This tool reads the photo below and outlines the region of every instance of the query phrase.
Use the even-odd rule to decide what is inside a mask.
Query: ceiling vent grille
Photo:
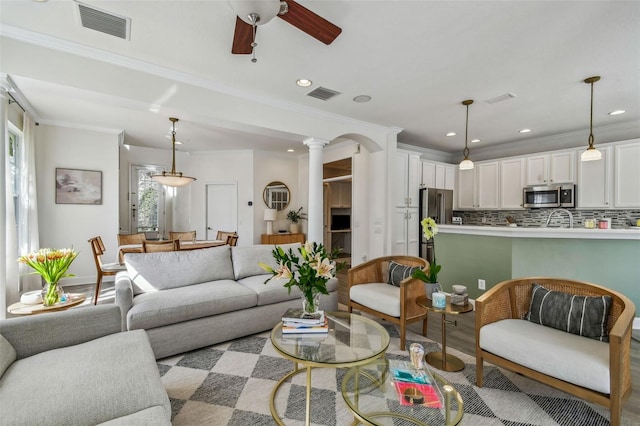
[[[316,98],[322,100],[326,101],[339,94],[341,93],[327,88],[322,87],[318,87],[312,91],[307,94],[308,96]]]
[[[504,101],[512,99],[516,97],[516,95],[512,93],[509,93],[485,100],[485,102],[489,104],[493,104]]]
[[[82,3],[77,2],[81,23],[83,27],[97,31],[123,39],[129,40],[131,19],[115,15],[105,11],[100,10]]]

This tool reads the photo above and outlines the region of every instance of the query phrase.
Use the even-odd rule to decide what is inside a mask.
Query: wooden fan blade
[[[285,0],[288,5],[288,12],[283,15],[277,15],[282,19],[311,36],[328,45],[334,41],[342,31],[340,28],[311,11],[293,0]]]
[[[253,41],[253,27],[242,20],[236,16],[236,22],[233,42],[232,47],[232,54],[251,54],[253,49],[251,45]]]

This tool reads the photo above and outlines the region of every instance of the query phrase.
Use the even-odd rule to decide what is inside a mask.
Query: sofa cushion
[[[238,280],[238,283],[248,288],[257,294],[259,306],[271,304],[294,299],[300,299],[302,294],[298,287],[293,287],[289,295],[288,289],[283,286],[289,280],[272,278],[272,274],[265,274],[263,275],[255,275]],[[327,281],[326,287],[329,292],[337,291],[338,284],[338,280],[334,278]]]
[[[148,337],[143,330],[109,335],[85,343],[43,352],[14,362],[0,380],[0,423],[7,424],[42,425],[56,424],[61,425],[78,425],[99,424],[119,417],[131,415],[152,407],[162,407],[162,420],[150,424],[170,424],[171,409],[168,397],[160,378]]]
[[[606,394],[610,394],[609,351],[609,344],[568,333],[549,327],[545,327],[528,321],[515,319],[507,319],[485,325],[480,329],[479,338],[479,346],[484,350],[516,363],[556,378]]]
[[[220,280],[209,282],[156,292],[148,292],[135,297],[133,305],[127,314],[127,321],[128,329],[148,329],[214,315],[248,308],[256,306],[258,297],[255,292],[231,280]]]
[[[134,289],[134,294],[175,288],[212,281],[234,278],[229,245],[203,249],[154,253],[131,253],[126,255],[125,262],[128,273],[133,283]]]
[[[532,289],[530,308],[524,319],[538,324],[547,326],[571,333],[605,342],[609,341],[607,326],[609,313],[612,303],[612,298],[608,296],[590,297],[549,290],[542,286],[534,283]]]
[[[399,287],[401,281],[411,276],[415,270],[422,268],[418,267],[414,267],[397,263],[398,262],[390,261],[388,269],[388,283],[394,286]]]
[[[9,366],[16,360],[16,351],[12,344],[7,340],[0,334],[0,379],[4,373]]]
[[[231,247],[233,269],[236,280],[255,275],[261,275],[265,274],[265,270],[260,267],[257,263],[262,262],[270,266],[275,269],[278,265],[272,254],[275,247],[274,245],[255,245],[251,246],[237,246]],[[299,243],[278,245],[286,251],[292,249],[296,255],[298,251],[302,244]]]
[[[400,288],[386,283],[368,283],[366,284],[355,285],[350,288],[349,297],[354,302],[388,315],[399,318],[401,314],[400,307]]]

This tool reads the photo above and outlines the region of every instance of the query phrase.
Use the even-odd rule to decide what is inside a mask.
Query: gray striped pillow
[[[405,265],[390,261],[389,264],[388,283],[394,286],[399,287],[401,281],[411,276],[416,269],[420,269],[420,267],[414,267]]]
[[[612,300],[611,296],[581,296],[549,290],[535,282],[532,287],[532,296],[529,311],[523,319],[539,324],[582,336],[605,342],[609,341],[607,326]]]

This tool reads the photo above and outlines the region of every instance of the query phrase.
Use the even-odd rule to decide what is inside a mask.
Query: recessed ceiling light
[[[445,134],[447,135],[445,136],[450,137],[454,136],[457,134],[454,132],[449,132]]]
[[[176,141],[175,144],[177,145],[181,145],[184,144],[180,141]]]
[[[477,143],[481,141],[478,139],[474,139],[469,142],[473,143]]]
[[[312,81],[307,79],[298,79],[296,82],[296,84],[300,87],[308,87],[312,85]]]
[[[287,149],[287,152],[295,152],[295,150],[293,149]]]
[[[519,133],[528,133],[532,131],[531,129],[526,128],[521,130],[520,129]]]
[[[627,111],[623,110],[617,110],[610,112],[607,114],[612,115],[616,115],[623,114]]]
[[[355,102],[360,103],[365,103],[371,101],[371,96],[365,95],[359,95],[353,98],[354,103]]]

